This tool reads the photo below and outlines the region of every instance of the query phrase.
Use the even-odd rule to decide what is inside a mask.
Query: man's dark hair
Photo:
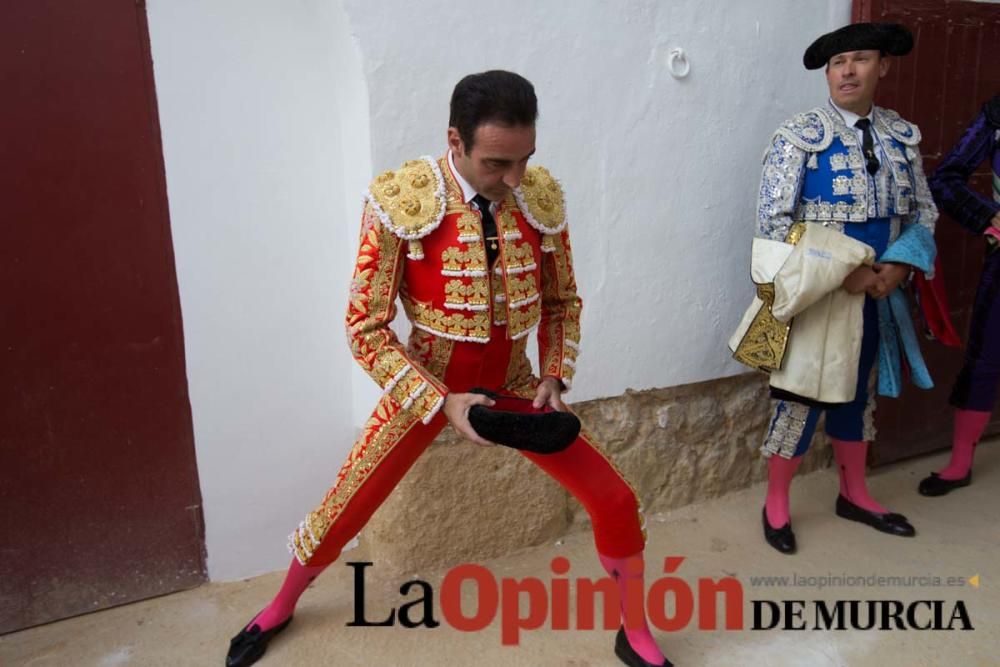
[[[534,125],[537,118],[537,100],[533,86],[527,79],[515,73],[501,70],[493,70],[466,76],[455,85],[450,104],[449,126],[457,129],[467,151],[472,149],[476,129],[481,125],[490,122],[512,127]]]

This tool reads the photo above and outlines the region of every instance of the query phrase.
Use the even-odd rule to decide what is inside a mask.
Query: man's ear
[[[887,74],[890,68],[891,62],[891,58],[886,56],[881,56],[879,64],[879,79],[884,78]]]
[[[449,127],[447,133],[447,145],[456,156],[461,157],[465,155],[464,147],[464,143],[461,138],[461,136],[457,128],[453,127]]]

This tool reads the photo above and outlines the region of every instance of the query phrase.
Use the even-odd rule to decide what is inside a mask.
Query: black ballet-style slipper
[[[267,646],[271,639],[285,629],[293,618],[289,616],[283,623],[263,632],[258,624],[252,622],[249,628],[245,627],[231,640],[230,647],[226,659],[226,667],[248,667],[256,662],[265,654]]]
[[[797,549],[796,539],[791,527],[790,521],[780,528],[773,528],[767,520],[766,505],[762,511],[762,519],[764,536],[767,543],[775,549],[784,554],[794,554]]]
[[[916,533],[915,528],[910,524],[905,516],[897,513],[879,513],[867,510],[853,503],[842,495],[838,495],[835,507],[835,512],[839,517],[865,524],[870,526],[881,532],[902,537],[913,537]]]
[[[970,470],[965,477],[955,480],[951,480],[940,477],[939,473],[933,472],[919,483],[918,491],[921,495],[929,497],[935,497],[945,495],[958,488],[962,488],[971,484],[972,474]]]
[[[663,663],[658,664],[650,663],[641,657],[632,647],[629,642],[622,626],[618,631],[615,642],[615,654],[623,663],[629,667],[673,667],[673,663],[665,658]]]

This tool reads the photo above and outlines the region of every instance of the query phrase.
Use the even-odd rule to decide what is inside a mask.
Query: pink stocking
[[[642,551],[634,555],[623,558],[612,558],[601,554],[597,554],[606,572],[618,583],[621,602],[623,623],[627,639],[633,650],[648,663],[659,665],[664,663],[665,659],[650,631],[645,618],[644,591],[644,565]],[[626,616],[625,612],[631,593],[643,596],[638,604],[632,604],[632,610],[641,610],[641,625],[636,628],[629,628],[636,620]]]
[[[867,441],[846,441],[833,438],[832,443],[840,475],[840,494],[852,503],[868,511],[880,514],[888,513],[888,510],[875,501],[869,494],[866,483],[866,458],[868,446]]]
[[[282,623],[292,615],[299,598],[309,585],[327,566],[310,567],[301,565],[297,559],[293,558],[282,586],[275,598],[248,624],[247,629],[257,623],[262,631],[266,631]]]
[[[787,459],[779,455],[772,455],[768,460],[768,485],[765,505],[768,523],[772,528],[780,529],[790,522],[789,496],[791,482],[802,460],[801,456]]]
[[[937,474],[943,479],[950,480],[956,480],[964,478],[972,468],[975,447],[983,432],[991,416],[991,412],[956,409],[954,419],[953,442],[949,464]]]

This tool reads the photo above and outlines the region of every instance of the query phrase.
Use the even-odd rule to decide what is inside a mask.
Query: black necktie
[[[489,266],[492,266],[498,254],[498,237],[496,225],[494,218],[490,209],[490,201],[481,195],[477,193],[472,200],[478,207],[481,214],[483,233],[486,243],[486,251]]]
[[[863,134],[862,141],[862,148],[866,163],[866,169],[870,175],[874,175],[878,170],[880,166],[879,159],[875,156],[873,137],[871,131],[871,121],[866,118],[861,118],[855,122],[855,126],[861,129]]]

